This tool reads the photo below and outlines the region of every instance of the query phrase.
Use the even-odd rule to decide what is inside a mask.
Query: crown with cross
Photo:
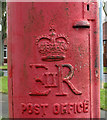
[[[68,39],[68,37],[67,36],[63,34],[58,34],[57,36],[56,31],[53,26],[51,26],[49,31],[49,35],[44,35],[40,36],[36,39],[36,43],[38,47],[39,52],[41,55],[41,59],[44,61],[50,61],[48,62],[57,61],[64,60],[65,58],[65,54],[68,48],[68,42],[69,44]]]

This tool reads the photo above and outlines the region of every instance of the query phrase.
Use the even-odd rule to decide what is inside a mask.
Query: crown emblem
[[[36,39],[36,43],[38,47],[39,52],[41,55],[41,59],[44,61],[52,62],[53,61],[57,61],[64,60],[65,58],[65,54],[67,50],[68,46],[68,37],[66,35],[62,34],[57,35],[55,30],[52,26],[51,28],[50,26],[49,35],[44,35],[40,36]]]

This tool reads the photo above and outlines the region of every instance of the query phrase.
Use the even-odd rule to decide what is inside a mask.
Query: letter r
[[[61,96],[67,95],[67,93],[64,93],[63,90],[63,85],[62,87],[64,81],[69,87],[73,93],[77,95],[81,95],[82,93],[75,88],[75,86],[70,82],[72,81],[70,81],[73,76],[74,72],[74,70],[71,64],[61,64],[63,65],[59,64],[61,65],[56,65],[56,66],[58,69],[58,73],[59,87],[59,92],[55,94]],[[69,68],[69,74],[65,77],[64,78],[62,77],[63,73],[63,67],[65,67]]]

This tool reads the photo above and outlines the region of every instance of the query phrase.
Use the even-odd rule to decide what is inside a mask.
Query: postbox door
[[[77,3],[69,2],[61,2],[53,3],[9,3],[9,22],[10,20],[9,28],[10,32],[9,37],[9,50],[13,53],[8,56],[12,58],[10,63],[9,70],[9,80],[11,80],[11,89],[10,102],[12,101],[10,108],[12,112],[10,116],[17,118],[78,118],[90,118],[91,110],[90,105],[91,107],[90,78],[90,26],[88,20],[84,18],[83,5],[81,2]]]

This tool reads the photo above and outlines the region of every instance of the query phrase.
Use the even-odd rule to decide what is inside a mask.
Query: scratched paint
[[[12,118],[93,118],[91,117],[98,118],[99,116],[99,65],[98,42],[97,7],[97,3],[95,2],[86,3],[68,2],[61,2],[55,3],[8,3],[9,11],[8,22],[9,20],[9,35],[8,46],[9,58],[8,62],[9,70],[9,117]]]

